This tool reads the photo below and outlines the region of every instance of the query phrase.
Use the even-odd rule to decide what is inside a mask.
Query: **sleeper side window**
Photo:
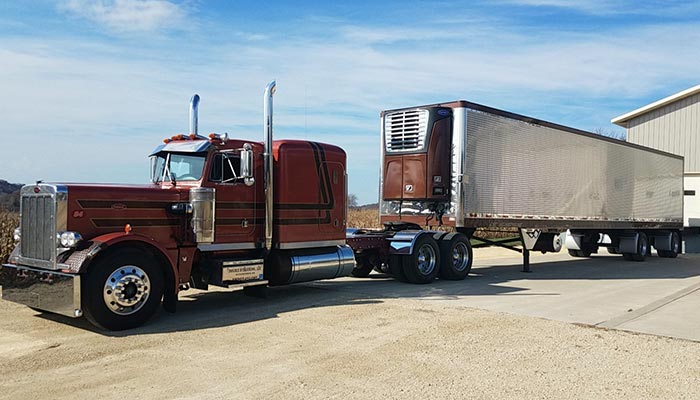
[[[215,155],[213,161],[209,177],[210,181],[222,183],[236,183],[239,179],[238,174],[240,170],[240,155],[231,153],[220,153]]]

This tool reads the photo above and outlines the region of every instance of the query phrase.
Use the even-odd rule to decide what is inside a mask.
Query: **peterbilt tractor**
[[[94,325],[110,330],[130,329],[144,324],[162,303],[166,311],[175,312],[179,292],[190,288],[207,289],[212,286],[241,289],[248,295],[263,296],[267,287],[353,275],[363,277],[376,270],[410,283],[466,279],[472,266],[472,241],[503,245],[522,252],[525,268],[529,271],[529,251],[560,251],[564,231],[570,255],[586,258],[603,246],[631,260],[642,261],[654,246],[659,256],[673,258],[679,253],[682,224],[683,162],[681,157],[465,101],[428,105],[381,112],[380,219],[385,229],[347,229],[347,183],[345,151],[333,145],[301,140],[273,140],[272,98],[276,87],[274,80],[264,89],[264,142],[254,142],[230,138],[225,134],[198,134],[198,94],[190,100],[190,134],[169,137],[151,153],[151,183],[146,185],[117,185],[38,183],[22,187],[20,227],[15,232],[16,247],[2,268],[2,298],[44,311],[88,319]],[[478,227],[518,228],[521,249],[476,237]],[[423,227],[448,227],[434,231]]]

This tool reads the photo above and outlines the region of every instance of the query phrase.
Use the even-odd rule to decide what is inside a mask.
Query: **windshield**
[[[151,178],[152,182],[157,183],[164,181],[195,181],[201,179],[203,168],[205,161],[205,154],[187,154],[169,153],[163,152],[152,157],[152,165]]]

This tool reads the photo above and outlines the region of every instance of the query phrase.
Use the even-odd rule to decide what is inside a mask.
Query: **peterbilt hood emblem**
[[[111,205],[111,208],[115,210],[122,210],[127,208],[127,205],[123,203],[115,203]]]

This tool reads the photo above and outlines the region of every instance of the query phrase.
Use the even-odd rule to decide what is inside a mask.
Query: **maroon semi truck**
[[[193,96],[190,109],[190,134],[169,138],[152,152],[152,183],[147,185],[60,184],[38,183],[21,189],[21,228],[16,231],[17,246],[3,267],[3,298],[43,310],[73,317],[85,316],[94,324],[111,330],[128,329],[142,324],[155,312],[162,299],[166,310],[174,311],[179,291],[191,287],[206,289],[210,285],[243,287],[246,293],[256,294],[263,287],[349,275],[354,266],[353,252],[346,242],[346,154],[340,147],[308,141],[272,140],[272,97],[276,87],[273,81],[265,90],[265,142],[249,142],[215,134],[204,137],[198,134],[197,119],[199,96]]]

